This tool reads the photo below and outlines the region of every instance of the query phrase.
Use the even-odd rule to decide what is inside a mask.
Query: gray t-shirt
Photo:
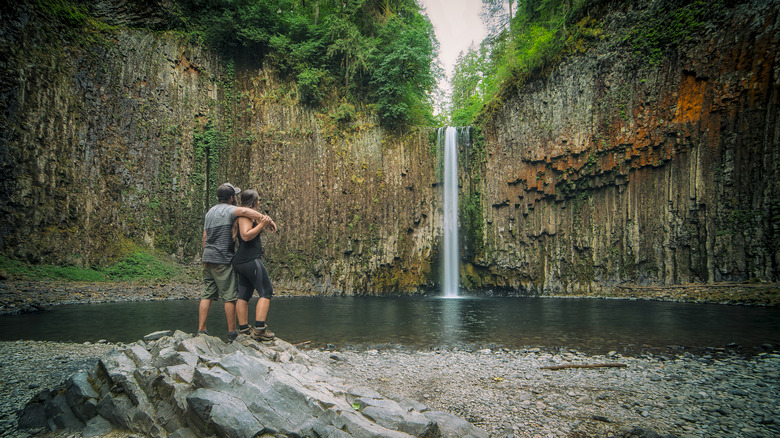
[[[202,258],[203,263],[230,264],[234,254],[234,244],[232,236],[232,229],[233,223],[236,218],[234,214],[237,207],[229,204],[221,203],[212,207],[206,214],[205,219],[204,228],[206,232],[206,242]]]

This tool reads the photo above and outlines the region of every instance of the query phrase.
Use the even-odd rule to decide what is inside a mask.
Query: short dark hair
[[[218,202],[222,203],[229,201],[231,197],[235,196],[237,192],[231,184],[226,183],[219,186],[217,190],[217,194]]]

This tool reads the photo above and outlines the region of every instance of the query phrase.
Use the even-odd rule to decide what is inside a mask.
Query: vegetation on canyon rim
[[[433,108],[430,96],[441,73],[435,62],[438,46],[431,23],[414,0],[350,0],[345,2],[278,0],[247,1],[243,0],[178,0],[182,23],[181,29],[227,57],[241,56],[268,62],[284,76],[296,81],[299,101],[315,107],[333,99],[373,106],[385,126],[395,128],[411,124],[426,125],[433,123]]]

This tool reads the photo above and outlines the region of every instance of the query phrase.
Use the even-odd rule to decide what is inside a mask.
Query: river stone
[[[164,330],[162,331],[158,331],[148,334],[144,336],[144,341],[148,341],[146,342],[157,340],[163,337],[168,336],[172,336],[173,332],[169,330]]]
[[[81,433],[82,437],[97,437],[104,436],[110,433],[113,429],[112,424],[107,420],[100,416],[95,416],[87,422],[85,429]]]
[[[154,339],[148,338],[113,350],[100,359],[94,369],[75,373],[59,389],[42,391],[31,400],[20,414],[19,428],[44,428],[80,432],[85,436],[105,435],[113,428],[156,437],[227,436],[246,437],[272,435],[278,437],[308,436],[323,437],[379,436],[384,437],[488,437],[485,432],[452,414],[430,411],[426,406],[411,400],[391,400],[371,388],[350,385],[304,353],[279,338],[271,343],[259,343],[244,334],[230,344],[209,335],[192,336],[179,331]]]

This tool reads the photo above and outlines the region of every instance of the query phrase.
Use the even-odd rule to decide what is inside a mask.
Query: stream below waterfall
[[[699,351],[710,348],[725,348],[750,354],[770,345],[780,345],[780,309],[774,308],[626,300],[507,297],[489,297],[449,299],[434,297],[274,297],[267,322],[280,339],[293,343],[309,342],[318,347],[332,344],[342,348],[501,348],[563,348],[592,353],[618,352],[623,354],[640,352]],[[180,330],[191,333],[196,332],[198,300],[177,300],[96,304],[62,305],[43,312],[0,316],[0,340],[43,340],[82,342],[104,340],[111,342],[133,342],[152,332],[160,330]],[[227,330],[222,303],[216,301],[212,306],[208,324],[210,333],[224,338]],[[253,321],[255,298],[250,304],[250,321]]]

